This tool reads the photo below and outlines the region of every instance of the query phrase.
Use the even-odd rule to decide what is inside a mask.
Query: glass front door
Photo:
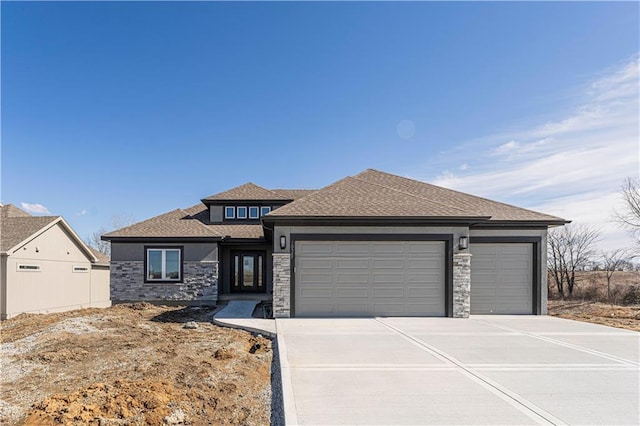
[[[232,252],[232,271],[231,275],[232,279],[231,286],[233,292],[265,292],[264,275],[265,268],[264,259],[264,252]]]

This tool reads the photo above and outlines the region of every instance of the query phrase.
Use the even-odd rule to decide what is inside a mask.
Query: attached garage
[[[536,287],[534,278],[535,262],[535,244],[527,242],[475,242],[470,245],[471,261],[471,289],[470,296],[471,314],[530,314],[534,313]]]
[[[306,241],[302,240],[295,243],[295,274],[293,302],[294,316],[299,317],[382,316],[445,316],[447,295],[447,253],[445,241]]]

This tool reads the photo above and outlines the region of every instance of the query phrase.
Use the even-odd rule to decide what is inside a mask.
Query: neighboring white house
[[[0,205],[0,319],[7,319],[22,313],[49,313],[89,307],[106,307],[111,306],[109,284],[109,259],[85,245],[82,241],[61,216],[32,216],[13,205]]]

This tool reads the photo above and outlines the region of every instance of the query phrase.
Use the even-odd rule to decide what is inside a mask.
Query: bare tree
[[[607,280],[607,299],[611,304],[611,278],[616,271],[620,270],[622,266],[629,262],[630,256],[628,249],[619,248],[601,254],[603,269],[605,271]]]
[[[599,231],[584,225],[567,225],[561,228],[557,228],[549,232],[548,239],[548,246],[549,268],[559,294],[564,300],[565,296],[565,288],[569,297],[572,296],[575,284],[575,272],[579,270],[592,262],[596,253],[594,245],[599,240]]]
[[[624,201],[624,205],[621,210],[614,211],[614,219],[622,226],[629,230],[629,231],[636,239],[636,249],[640,252],[640,179],[634,178],[626,178],[622,186],[620,192]]]
[[[110,255],[110,242],[101,240],[101,236],[113,230],[119,229],[133,224],[135,221],[134,217],[130,215],[122,215],[120,214],[111,216],[111,224],[110,228],[102,227],[83,239],[86,244],[96,250],[106,255]]]
[[[101,240],[102,235],[108,232],[106,228],[102,227],[89,235],[83,239],[84,243],[99,252],[110,256],[110,245],[108,241]]]

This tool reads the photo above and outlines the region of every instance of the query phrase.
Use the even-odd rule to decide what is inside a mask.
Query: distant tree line
[[[554,285],[560,298],[572,297],[574,292],[576,280],[576,271],[604,271],[607,281],[607,299],[611,301],[611,280],[615,272],[626,271],[640,271],[640,264],[633,260],[640,258],[640,183],[638,179],[628,178],[624,183],[620,192],[624,202],[622,209],[614,212],[614,220],[627,230],[633,236],[635,241],[633,247],[619,248],[607,251],[597,251],[596,244],[600,238],[600,231],[596,229],[585,225],[573,224],[553,229],[548,233],[548,266],[550,281],[549,286]]]

